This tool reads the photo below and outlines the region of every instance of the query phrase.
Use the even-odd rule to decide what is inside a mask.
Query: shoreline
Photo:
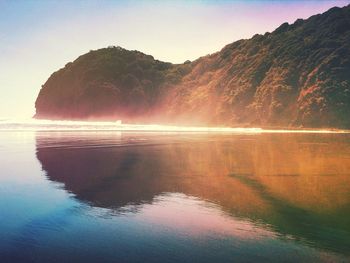
[[[192,126],[172,125],[150,124],[132,124],[122,123],[120,120],[116,121],[103,121],[99,122],[95,121],[56,120],[20,119],[4,119],[0,121],[0,131],[95,131],[93,132],[102,131],[133,132],[178,133],[222,133],[226,134],[245,133],[250,134],[273,133],[299,133],[350,134],[350,129],[324,128],[306,128],[284,127],[273,127],[269,126],[255,127],[248,127],[244,125],[241,127],[213,126]]]

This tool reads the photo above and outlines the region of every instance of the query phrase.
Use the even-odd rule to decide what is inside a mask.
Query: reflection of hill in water
[[[105,207],[115,209],[122,208],[129,204],[139,204],[152,201],[154,197],[165,192],[179,192],[216,203],[229,212],[253,220],[260,220],[271,225],[279,232],[303,238],[317,245],[347,254],[347,249],[350,245],[350,139],[348,135],[313,135],[291,134],[222,136],[188,135],[175,136],[167,135],[122,135],[116,136],[110,133],[96,135],[69,133],[62,135],[37,133],[37,156],[50,180],[64,183],[66,189],[75,194],[77,198],[94,206]]]

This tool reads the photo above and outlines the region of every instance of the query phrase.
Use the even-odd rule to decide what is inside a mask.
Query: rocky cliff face
[[[350,6],[342,8],[333,8],[321,15],[315,15],[306,20],[297,20],[293,25],[283,24],[273,32],[255,36],[251,39],[238,41],[226,46],[219,52],[200,58],[195,61],[177,65],[158,61],[149,56],[137,51],[130,51],[117,47],[112,47],[89,52],[53,74],[43,86],[36,101],[36,118],[61,119],[121,119],[127,121],[214,125],[245,126],[322,127],[350,128]]]

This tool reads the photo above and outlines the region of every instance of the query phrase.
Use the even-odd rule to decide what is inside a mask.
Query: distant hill
[[[306,20],[299,19],[293,24],[284,23],[273,32],[255,36],[247,40],[240,40],[226,46],[219,52],[200,58],[194,61],[176,65],[159,61],[150,56],[137,51],[129,51],[119,47],[111,47],[89,52],[51,75],[41,90],[36,101],[36,118],[57,119],[121,119],[126,122],[148,122],[211,125],[279,127],[319,127],[350,128],[350,6],[342,8],[333,8],[322,14],[313,16]]]

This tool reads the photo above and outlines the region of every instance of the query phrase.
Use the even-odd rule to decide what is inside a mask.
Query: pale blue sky
[[[350,3],[350,0],[326,1],[270,1],[266,0],[240,1],[133,1],[46,0],[0,0],[0,117],[31,117],[34,113],[34,103],[41,86],[51,74],[83,53],[110,45],[119,45],[128,49],[136,49],[149,54],[161,60],[180,63],[188,59],[192,60],[206,54],[218,51],[225,45],[241,38],[248,38],[255,34],[271,31],[284,22],[292,22],[299,18],[306,18],[311,15],[323,12],[333,6],[343,6]]]

